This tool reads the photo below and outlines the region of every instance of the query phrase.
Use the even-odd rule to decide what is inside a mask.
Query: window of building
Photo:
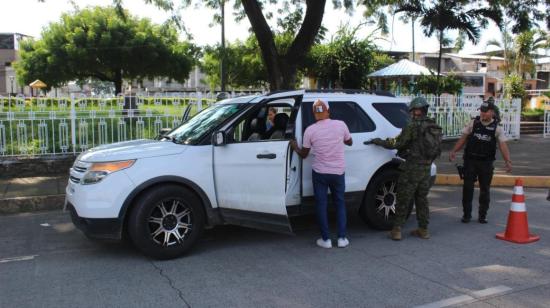
[[[0,49],[9,49],[11,50],[15,49],[14,35],[12,34],[0,34]]]

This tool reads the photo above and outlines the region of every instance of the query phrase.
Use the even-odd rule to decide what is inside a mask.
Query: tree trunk
[[[242,0],[243,7],[252,26],[252,29],[258,41],[264,63],[266,67],[271,90],[283,90],[295,88],[297,69],[299,64],[302,63],[314,42],[315,37],[319,31],[323,17],[326,0],[306,0],[306,13],[302,25],[290,47],[285,55],[280,55],[275,45],[274,36],[265,19],[258,1],[254,0]]]
[[[114,81],[115,89],[115,95],[121,94],[122,92],[122,75],[120,71],[116,71],[115,73],[115,77],[113,83]]]
[[[415,33],[414,31],[415,17],[411,17],[412,33],[412,62],[415,62]]]
[[[438,67],[436,79],[437,80],[436,95],[440,96],[440,82],[441,66],[442,56],[442,52],[443,44],[442,46],[443,40],[443,31],[440,30],[439,35],[439,50],[438,63]]]

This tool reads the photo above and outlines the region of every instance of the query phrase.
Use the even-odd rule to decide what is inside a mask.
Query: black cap
[[[482,103],[479,109],[480,110],[484,112],[488,111],[489,110],[495,110],[495,105],[489,101]]]

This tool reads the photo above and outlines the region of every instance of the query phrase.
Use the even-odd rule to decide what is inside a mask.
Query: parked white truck
[[[408,120],[407,100],[388,96],[349,91],[333,92],[312,92],[300,90],[234,98],[219,102],[204,110],[157,140],[139,140],[100,146],[86,151],[78,157],[70,171],[70,177],[66,191],[66,206],[75,225],[91,238],[106,239],[121,239],[127,236],[145,254],[155,258],[166,259],[180,256],[189,250],[200,236],[204,228],[224,224],[232,224],[281,232],[293,232],[289,217],[312,213],[314,208],[313,190],[311,178],[311,157],[303,160],[290,149],[289,140],[295,137],[300,145],[306,127],[314,122],[312,107],[314,100],[323,99],[329,103],[331,118],[345,121],[355,142],[345,150],[346,170],[346,201],[349,213],[357,212],[367,224],[377,229],[390,228],[395,209],[397,169],[400,159],[396,158],[395,152],[364,143],[375,137],[383,138],[396,136]],[[273,106],[277,112],[272,128],[266,129],[268,111]],[[431,174],[435,177],[435,164]]]

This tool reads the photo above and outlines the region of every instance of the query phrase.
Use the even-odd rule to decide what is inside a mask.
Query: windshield
[[[202,111],[173,131],[167,135],[175,141],[176,143],[193,144],[199,141],[203,136],[241,110],[244,104],[216,104]]]

